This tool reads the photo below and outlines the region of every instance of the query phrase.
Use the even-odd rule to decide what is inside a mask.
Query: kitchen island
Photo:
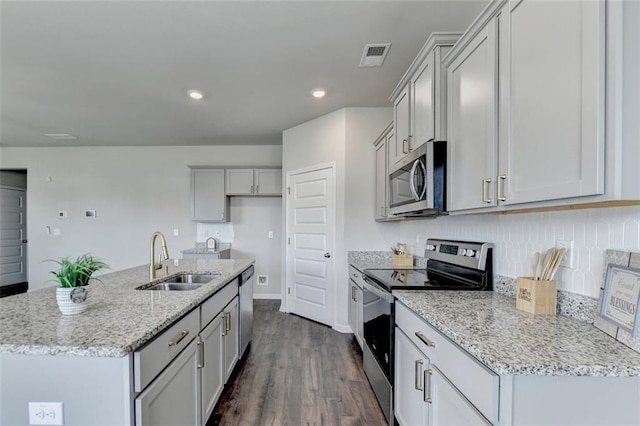
[[[246,259],[220,260],[201,258],[166,262],[168,276],[183,272],[220,272],[213,280],[192,291],[156,291],[135,289],[149,282],[149,265],[102,275],[90,287],[90,308],[80,315],[65,317],[59,313],[55,298],[55,288],[47,288],[0,300],[0,425],[28,424],[28,402],[63,402],[65,425],[108,424],[126,425],[135,423],[137,400],[151,379],[146,378],[172,361],[177,362],[192,346],[195,354],[203,339],[194,337],[208,324],[224,323],[224,334],[228,334],[233,320],[229,312],[221,310],[227,305],[218,306],[217,296],[227,292],[232,299],[237,293],[237,277],[255,261]],[[163,332],[170,334],[168,342],[155,350],[155,343]],[[200,403],[192,402],[196,410],[197,424],[202,419]],[[183,334],[181,339],[173,339],[174,331]],[[162,281],[166,275],[160,272],[157,281]],[[144,348],[154,348],[152,355]],[[146,372],[149,365],[153,367],[151,373]],[[201,380],[194,376],[198,386]],[[189,333],[189,324],[194,330]]]

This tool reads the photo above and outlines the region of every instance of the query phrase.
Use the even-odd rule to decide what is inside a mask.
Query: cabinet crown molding
[[[487,24],[491,20],[496,16],[497,16],[501,9],[509,0],[492,0],[471,24],[458,40],[453,47],[442,60],[443,64],[448,67],[455,59]]]
[[[453,46],[463,34],[460,32],[433,32],[426,41],[408,69],[400,80],[388,99],[393,102],[404,88],[409,81],[411,77],[416,71],[431,51],[435,48],[441,46]]]

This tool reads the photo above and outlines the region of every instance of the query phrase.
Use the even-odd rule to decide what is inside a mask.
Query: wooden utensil
[[[538,280],[537,273],[540,261],[540,254],[539,252],[535,252],[533,256],[531,265],[532,269],[532,275],[535,280]]]
[[[553,280],[556,273],[559,267],[566,252],[566,248],[562,248],[558,250],[557,249],[556,255],[554,261],[554,263],[549,275],[549,280]]]
[[[542,272],[540,278],[540,280],[546,280],[547,275],[550,268],[552,259],[555,252],[555,248],[550,248],[546,253],[544,257],[543,267]]]

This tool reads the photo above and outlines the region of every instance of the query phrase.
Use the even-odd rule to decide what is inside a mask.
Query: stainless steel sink
[[[178,283],[170,282],[164,282],[148,287],[142,289],[146,290],[167,291],[184,291],[195,290],[203,286],[200,284]]]
[[[220,273],[214,274],[183,274],[173,277],[168,278],[165,282],[174,283],[189,283],[193,284],[198,283],[205,283],[209,282],[218,277]]]
[[[213,273],[201,274],[195,274],[185,273],[163,279],[161,282],[152,285],[148,284],[143,285],[135,288],[138,290],[173,291],[182,291],[195,290],[201,287],[204,283],[208,283],[221,275],[221,272],[211,272]]]

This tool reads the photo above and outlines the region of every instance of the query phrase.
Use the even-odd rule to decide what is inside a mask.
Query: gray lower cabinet
[[[179,356],[135,399],[136,418],[134,423],[138,426],[149,425],[201,425],[200,410],[200,392],[198,366],[199,362],[198,351],[198,340],[191,342]]]
[[[223,366],[224,355],[223,318],[223,314],[221,313],[200,333],[201,344],[203,347],[203,363],[201,364],[202,384],[202,415],[203,423],[205,423],[211,414],[224,387],[225,381]]]
[[[228,380],[239,358],[239,330],[238,326],[239,322],[238,297],[235,297],[233,301],[229,303],[223,312],[223,315],[226,319],[224,323],[226,327],[223,331],[224,360],[225,376],[225,382]]]
[[[135,399],[135,422],[136,426],[151,425],[201,425],[207,422],[218,400],[238,361],[239,343],[238,278],[215,294],[186,316],[139,350],[134,353],[134,389],[141,392]]]

